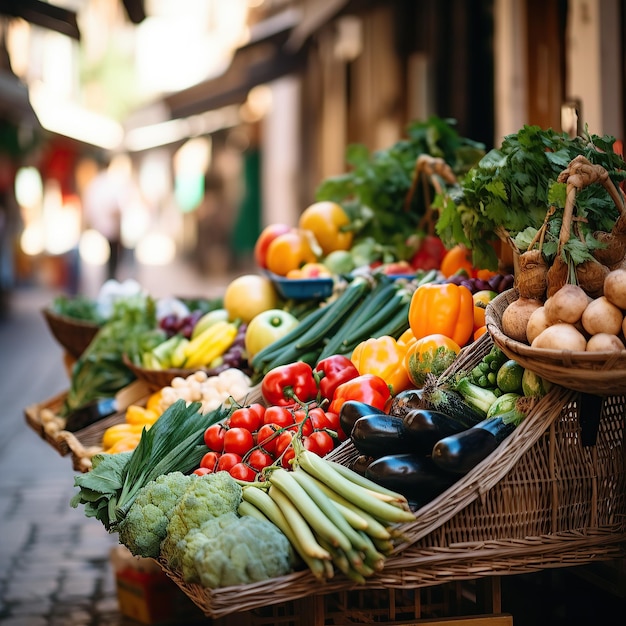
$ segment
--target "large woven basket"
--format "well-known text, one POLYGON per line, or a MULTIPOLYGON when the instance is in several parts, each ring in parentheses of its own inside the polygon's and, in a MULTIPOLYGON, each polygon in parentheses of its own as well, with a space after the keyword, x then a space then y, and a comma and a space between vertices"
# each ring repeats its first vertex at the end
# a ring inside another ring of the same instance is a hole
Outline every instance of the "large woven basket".
MULTIPOLYGON (((410 589, 497 575, 524 573, 618 558, 626 555, 626 485, 625 440, 626 396, 602 398, 602 409, 597 436, 587 443, 581 424, 581 394, 555 385, 550 393, 539 401, 520 426, 486 459, 441 495, 415 512, 415 521, 401 526, 403 540, 386 562, 384 569, 360 586, 340 574, 325 583, 318 582, 308 570, 253 584, 211 589, 184 582, 179 575, 162 564, 166 572, 208 616, 216 617, 314 595, 321 595, 353 589, 410 589)), ((493 344, 489 335, 485 334, 458 358, 452 369, 470 369, 487 353, 493 344)), ((348 440, 328 456, 346 465, 359 454, 348 440)))
POLYGON ((155 369, 150 369, 142 367, 133 362, 127 355, 123 355, 123 363, 131 370, 138 380, 145 382, 150 388, 155 391, 171 385, 172 380, 177 377, 185 378, 202 368, 191 369, 171 368, 159 370, 155 369))
POLYGON ((626 350, 618 352, 593 352, 541 349, 533 348, 526 344, 516 341, 504 334, 502 327, 502 316, 507 306, 518 298, 518 293, 514 288, 502 293, 488 304, 485 315, 487 329, 493 340, 508 357, 514 359, 524 367, 533 371, 547 380, 570 389, 601 395, 613 395, 626 394, 626 350))
POLYGON ((100 328, 97 324, 61 315, 48 308, 43 308, 42 313, 52 334, 59 344, 74 358, 79 358, 84 351, 94 338, 100 328))

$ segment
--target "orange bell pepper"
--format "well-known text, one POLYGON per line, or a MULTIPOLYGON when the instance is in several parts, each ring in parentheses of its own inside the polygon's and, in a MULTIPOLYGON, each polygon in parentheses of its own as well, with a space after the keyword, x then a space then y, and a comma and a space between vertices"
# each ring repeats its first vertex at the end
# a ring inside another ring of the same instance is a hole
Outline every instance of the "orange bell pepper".
POLYGON ((375 374, 384 380, 390 388, 393 395, 411 387, 412 385, 409 375, 403 363, 407 347, 397 342, 395 338, 386 335, 378 338, 370 338, 357 345, 351 356, 351 360, 361 375, 366 374, 375 374))
POLYGON ((474 330, 474 303, 471 291, 465 287, 449 283, 430 283, 419 286, 412 296, 409 311, 409 324, 416 339, 420 339, 431 334, 442 334, 452 339, 461 347, 467 344, 474 330))

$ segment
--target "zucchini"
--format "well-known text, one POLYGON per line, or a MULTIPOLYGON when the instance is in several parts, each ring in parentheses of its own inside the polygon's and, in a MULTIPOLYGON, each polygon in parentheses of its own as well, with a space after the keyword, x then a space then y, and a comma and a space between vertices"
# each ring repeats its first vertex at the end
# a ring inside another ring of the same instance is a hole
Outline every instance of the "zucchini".
POLYGON ((350 435, 355 424, 358 419, 367 415, 373 415, 377 414, 386 415, 385 411, 363 402, 355 400, 346 400, 340 409, 339 418, 341 428, 346 435, 350 436, 350 435))
POLYGON ((457 476, 441 470, 435 465, 429 456, 408 453, 384 456, 371 462, 365 472, 365 477, 380 485, 404 495, 413 506, 421 507, 443 492, 458 480, 457 476))
POLYGON ((455 474, 465 474, 495 450, 505 438, 509 436, 517 426, 514 422, 496 416, 488 418, 466 430, 443 438, 434 445, 432 451, 432 458, 437 467, 447 472, 455 474))

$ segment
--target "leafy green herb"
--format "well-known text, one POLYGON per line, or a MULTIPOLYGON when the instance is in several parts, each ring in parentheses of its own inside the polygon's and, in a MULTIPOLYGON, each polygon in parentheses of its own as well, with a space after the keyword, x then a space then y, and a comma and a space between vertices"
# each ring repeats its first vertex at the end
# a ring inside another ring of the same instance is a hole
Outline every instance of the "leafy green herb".
POLYGON ((52 312, 78 320, 94 323, 100 325, 105 321, 98 311, 97 301, 82 295, 78 295, 71 297, 64 295, 59 295, 54 298, 50 308, 52 312))
POLYGON ((371 152, 364 145, 356 144, 347 147, 346 160, 350 169, 347 173, 324 180, 316 191, 316 199, 339 202, 350 216, 355 246, 364 243, 361 253, 368 263, 375 260, 387 261, 409 258, 413 250, 407 240, 419 231, 420 221, 428 209, 424 193, 420 190, 408 198, 413 182, 418 157, 425 154, 443 159, 457 176, 463 176, 484 154, 484 145, 459 136, 454 126, 454 121, 441 119, 434 116, 423 122, 413 122, 407 128, 407 137, 397 142, 387 149, 371 152))
MULTIPOLYGON (((472 249, 474 265, 496 270, 498 259, 492 244, 504 230, 521 246, 532 239, 530 228, 535 232, 541 227, 549 207, 554 206, 561 210, 565 205, 565 184, 557 182, 558 176, 577 155, 584 155, 590 162, 604 166, 616 186, 626 178, 626 162, 613 151, 614 137, 600 137, 586 133, 581 137, 570 138, 567 134, 542 129, 537 126, 524 126, 519 132, 505 137, 500 148, 491 150, 468 173, 461 181, 458 189, 449 190, 435 199, 434 205, 439 211, 439 219, 436 226, 437 233, 447 245, 462 243, 472 249)), ((591 185, 576 194, 576 215, 587 221, 579 221, 583 238, 595 230, 609 230, 617 217, 617 210, 605 189, 600 185, 591 185)), ((555 254, 560 227, 558 215, 550 223, 543 252, 548 257, 555 254)), ((589 258, 589 252, 582 252, 583 246, 573 240, 568 245, 574 258, 589 258)))
POLYGON ((187 405, 184 400, 178 400, 166 410, 149 430, 143 430, 139 444, 133 451, 115 454, 101 454, 94 456, 92 471, 75 477, 75 486, 80 489, 69 502, 75 508, 82 503, 86 517, 96 517, 110 532, 114 532, 127 513, 141 488, 159 476, 177 471, 187 474, 197 467, 207 449, 203 442, 203 434, 207 427, 224 419, 231 410, 223 405, 211 412, 204 414, 200 412, 201 404, 197 402, 187 405))
POLYGON ((60 414, 64 416, 96 399, 112 397, 121 389, 131 383, 135 378, 134 373, 124 364, 123 355, 127 354, 131 360, 137 355, 150 350, 163 341, 166 334, 157 326, 155 303, 149 296, 139 294, 134 296, 122 299, 115 303, 112 316, 99 330, 85 351, 74 364, 71 375, 70 388, 60 414))

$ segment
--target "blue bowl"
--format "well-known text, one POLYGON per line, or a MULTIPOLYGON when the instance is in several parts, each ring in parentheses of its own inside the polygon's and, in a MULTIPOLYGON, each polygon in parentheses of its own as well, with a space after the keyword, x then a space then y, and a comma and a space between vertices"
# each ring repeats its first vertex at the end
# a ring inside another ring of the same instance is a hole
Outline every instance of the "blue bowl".
POLYGON ((332 295, 334 287, 334 279, 330 277, 292 279, 277 275, 271 272, 266 272, 268 276, 272 281, 279 295, 285 299, 303 300, 310 299, 324 299, 332 295))

